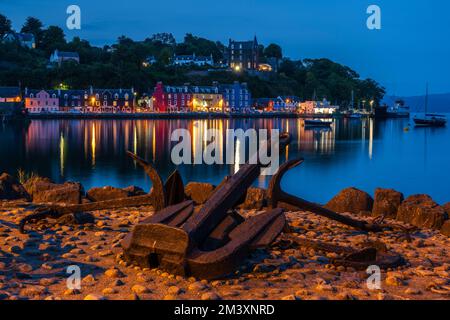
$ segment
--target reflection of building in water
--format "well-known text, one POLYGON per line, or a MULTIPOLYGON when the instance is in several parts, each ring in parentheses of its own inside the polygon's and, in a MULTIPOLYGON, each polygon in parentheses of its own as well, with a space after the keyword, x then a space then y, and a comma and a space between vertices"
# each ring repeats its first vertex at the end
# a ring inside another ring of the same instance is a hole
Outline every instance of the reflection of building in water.
POLYGON ((214 142, 217 147, 216 150, 217 154, 213 154, 218 161, 223 162, 224 160, 224 154, 226 130, 225 129, 226 123, 224 127, 224 120, 220 119, 215 119, 213 120, 196 120, 192 121, 190 126, 189 131, 191 135, 191 146, 192 156, 194 157, 193 162, 197 164, 203 163, 203 156, 205 152, 206 147, 210 144, 214 142), (217 134, 213 137, 208 138, 208 132, 209 128, 215 130, 217 134))
POLYGON ((335 150, 335 139, 336 141, 335 132, 336 128, 334 123, 330 128, 306 128, 303 124, 303 120, 298 119, 298 145, 299 151, 305 151, 318 153, 323 154, 333 154, 335 150))

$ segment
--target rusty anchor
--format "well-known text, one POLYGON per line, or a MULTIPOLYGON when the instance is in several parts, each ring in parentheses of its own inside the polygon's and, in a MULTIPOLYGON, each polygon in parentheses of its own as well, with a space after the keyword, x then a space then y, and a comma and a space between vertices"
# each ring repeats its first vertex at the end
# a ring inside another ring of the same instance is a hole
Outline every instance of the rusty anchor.
MULTIPOLYGON (((262 166, 257 160, 255 164, 246 163, 233 175, 224 179, 205 203, 199 208, 194 208, 193 201, 186 201, 166 208, 157 212, 153 216, 134 227, 133 231, 123 239, 122 244, 125 260, 130 263, 149 268, 160 268, 173 274, 198 277, 204 279, 215 279, 229 274, 235 270, 252 249, 262 246, 268 246, 282 231, 287 223, 282 208, 274 208, 246 219, 232 210, 242 199, 253 182, 260 174, 262 166)), ((284 134, 279 137, 281 150, 290 143, 290 134, 284 134)))

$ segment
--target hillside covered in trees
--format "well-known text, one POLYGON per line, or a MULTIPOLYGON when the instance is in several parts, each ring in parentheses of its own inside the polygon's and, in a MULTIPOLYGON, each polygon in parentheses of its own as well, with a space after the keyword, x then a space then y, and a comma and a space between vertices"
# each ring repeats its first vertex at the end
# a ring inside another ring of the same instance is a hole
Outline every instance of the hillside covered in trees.
POLYGON ((116 43, 102 47, 92 46, 89 42, 78 37, 68 40, 62 29, 56 26, 46 26, 38 19, 29 16, 20 30, 12 30, 10 20, 0 13, 0 38, 12 31, 35 34, 36 48, 32 49, 22 46, 18 43, 2 41, 0 45, 0 86, 18 86, 33 88, 54 88, 62 84, 70 88, 86 88, 90 85, 101 88, 134 87, 139 93, 148 92, 159 81, 175 85, 187 83, 202 85, 209 85, 214 81, 225 83, 235 81, 247 82, 254 97, 275 97, 281 95, 296 95, 303 99, 324 98, 344 106, 348 104, 353 90, 356 103, 366 100, 373 100, 377 103, 384 97, 385 89, 372 79, 361 79, 356 71, 328 59, 313 59, 293 60, 283 56, 282 48, 275 44, 270 44, 266 47, 259 45, 260 61, 265 62, 269 57, 277 58, 280 64, 278 72, 263 77, 259 77, 245 73, 236 73, 220 68, 185 66, 171 66, 170 61, 174 54, 179 55, 192 54, 208 56, 212 55, 216 62, 223 59, 226 46, 222 43, 187 34, 182 43, 177 43, 171 34, 157 34, 138 42, 124 36, 118 38, 116 43), (80 64, 73 62, 67 62, 58 67, 49 67, 49 57, 55 49, 62 51, 77 51, 80 57, 80 64), (149 56, 155 57, 157 63, 149 64, 144 63, 149 56))

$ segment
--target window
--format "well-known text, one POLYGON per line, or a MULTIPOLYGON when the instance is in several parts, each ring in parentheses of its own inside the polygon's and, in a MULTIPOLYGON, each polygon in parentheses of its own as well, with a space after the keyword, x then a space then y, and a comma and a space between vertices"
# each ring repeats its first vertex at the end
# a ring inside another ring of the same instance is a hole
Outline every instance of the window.
POLYGON ((34 98, 34 94, 30 94, 30 98, 33 99, 34 98))
POLYGON ((114 96, 114 97, 117 101, 119 99, 119 95, 116 93, 114 96))
POLYGON ((56 98, 56 94, 52 94, 52 98, 55 99, 56 98))
POLYGON ((125 100, 129 100, 129 95, 127 94, 125 94, 125 100))

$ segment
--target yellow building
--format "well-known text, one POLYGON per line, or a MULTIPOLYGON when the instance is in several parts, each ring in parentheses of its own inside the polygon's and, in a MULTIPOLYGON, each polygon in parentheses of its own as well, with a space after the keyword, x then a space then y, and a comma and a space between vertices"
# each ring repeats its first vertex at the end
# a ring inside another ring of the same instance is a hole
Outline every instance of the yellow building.
POLYGON ((219 93, 217 87, 195 87, 192 94, 192 111, 197 112, 223 112, 224 108, 224 102, 222 94, 219 93))

